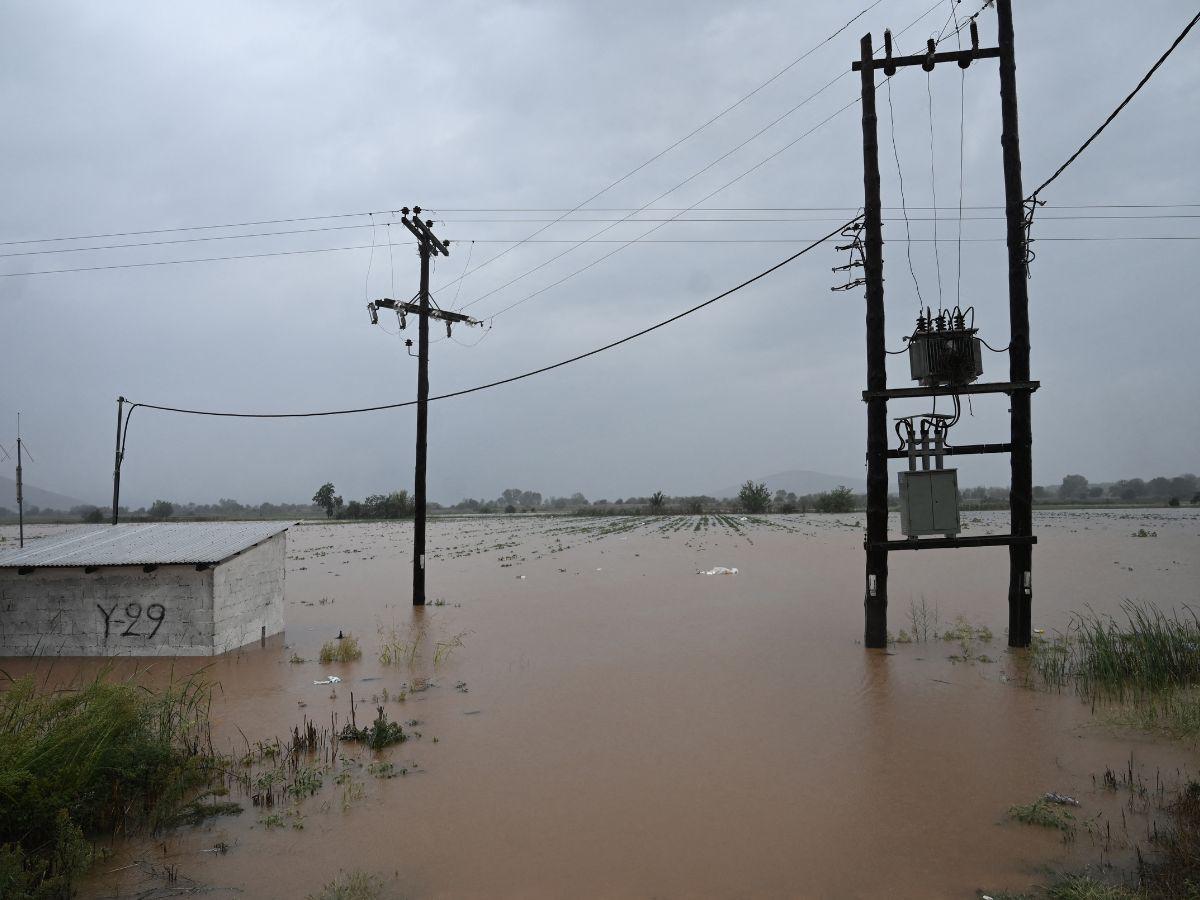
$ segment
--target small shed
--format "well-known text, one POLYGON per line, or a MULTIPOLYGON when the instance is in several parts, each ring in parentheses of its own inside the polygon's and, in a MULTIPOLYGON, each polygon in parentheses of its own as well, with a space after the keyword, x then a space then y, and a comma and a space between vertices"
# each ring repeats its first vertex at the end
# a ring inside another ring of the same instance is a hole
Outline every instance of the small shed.
POLYGON ((0 550, 0 656, 198 656, 219 654, 283 631, 287 522, 168 523, 85 526, 28 542, 23 549, 0 550))

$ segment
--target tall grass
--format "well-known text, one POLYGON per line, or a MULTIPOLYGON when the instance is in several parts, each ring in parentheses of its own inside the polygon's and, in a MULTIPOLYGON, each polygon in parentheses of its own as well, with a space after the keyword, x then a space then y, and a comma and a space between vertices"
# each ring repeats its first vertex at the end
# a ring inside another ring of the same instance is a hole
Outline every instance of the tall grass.
POLYGON ((319 659, 321 663, 326 664, 333 662, 351 662, 360 659, 362 654, 358 639, 351 634, 337 639, 324 642, 319 653, 319 659))
POLYGON ((48 692, 38 688, 32 676, 10 681, 0 697, 0 896, 15 898, 69 896, 72 883, 91 861, 90 835, 158 828, 172 821, 183 806, 221 775, 221 762, 213 752, 208 727, 211 688, 199 679, 186 680, 154 695, 132 681, 112 682, 104 671, 92 681, 72 690, 48 692))
POLYGON ((1031 666, 1044 684, 1060 688, 1072 682, 1083 696, 1120 699, 1136 698, 1168 692, 1200 684, 1200 622, 1194 610, 1188 607, 1168 613, 1149 603, 1127 601, 1122 604, 1121 619, 1092 612, 1075 615, 1066 633, 1053 640, 1038 639, 1032 647, 1031 666))

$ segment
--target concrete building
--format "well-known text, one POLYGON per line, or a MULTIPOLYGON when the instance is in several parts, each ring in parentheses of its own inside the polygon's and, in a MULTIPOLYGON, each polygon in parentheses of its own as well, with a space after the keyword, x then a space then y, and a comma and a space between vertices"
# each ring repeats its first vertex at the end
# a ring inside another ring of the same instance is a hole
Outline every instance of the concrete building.
POLYGON ((0 656, 112 656, 215 655, 282 632, 287 522, 249 522, 245 523, 171 523, 86 526, 27 542, 25 548, 0 551, 0 656))

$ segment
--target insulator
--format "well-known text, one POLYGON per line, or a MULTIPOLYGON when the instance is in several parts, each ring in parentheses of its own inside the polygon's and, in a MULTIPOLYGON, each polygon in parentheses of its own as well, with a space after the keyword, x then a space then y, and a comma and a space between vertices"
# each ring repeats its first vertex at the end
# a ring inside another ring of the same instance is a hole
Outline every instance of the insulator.
POLYGON ((927 52, 925 60, 922 63, 922 69, 927 72, 932 72, 935 64, 933 58, 936 46, 934 39, 930 38, 927 42, 927 52))
POLYGON ((886 76, 890 77, 894 75, 896 71, 896 66, 892 63, 893 49, 891 32, 889 28, 884 32, 885 52, 885 64, 883 68, 886 76))

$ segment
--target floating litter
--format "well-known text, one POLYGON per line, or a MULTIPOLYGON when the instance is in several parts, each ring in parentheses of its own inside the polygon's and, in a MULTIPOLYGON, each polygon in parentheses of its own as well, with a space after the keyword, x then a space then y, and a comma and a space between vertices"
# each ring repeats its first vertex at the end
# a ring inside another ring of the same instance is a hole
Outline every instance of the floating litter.
POLYGON ((1051 791, 1044 794, 1044 800, 1058 804, 1078 807, 1081 806, 1079 801, 1072 797, 1051 791))
POLYGON ((323 685, 336 684, 342 681, 341 677, 335 675, 331 675, 322 680, 317 680, 312 683, 315 685, 323 685))
POLYGON ((713 575, 736 575, 740 572, 737 567, 717 566, 708 570, 698 570, 697 574, 712 576, 713 575))

